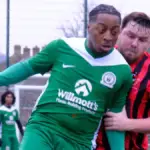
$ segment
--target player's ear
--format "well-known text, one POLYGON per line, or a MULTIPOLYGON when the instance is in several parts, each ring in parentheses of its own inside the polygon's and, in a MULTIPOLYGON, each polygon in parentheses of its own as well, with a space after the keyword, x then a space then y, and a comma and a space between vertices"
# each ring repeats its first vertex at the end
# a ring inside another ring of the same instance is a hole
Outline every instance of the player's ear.
POLYGON ((87 28, 88 34, 90 30, 90 24, 88 22, 87 28))
POLYGON ((88 33, 89 32, 90 32, 92 28, 92 23, 89 22, 87 26, 88 33))

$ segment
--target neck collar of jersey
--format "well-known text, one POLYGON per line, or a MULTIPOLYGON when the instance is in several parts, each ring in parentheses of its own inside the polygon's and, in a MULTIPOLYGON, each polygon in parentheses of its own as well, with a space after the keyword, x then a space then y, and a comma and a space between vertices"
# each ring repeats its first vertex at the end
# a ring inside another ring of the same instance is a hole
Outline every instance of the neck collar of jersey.
POLYGON ((12 107, 10 105, 6 105, 4 106, 10 109, 12 107))
POLYGON ((95 58, 103 57, 111 53, 114 49, 113 47, 109 52, 105 53, 101 53, 92 51, 88 46, 88 40, 86 38, 85 43, 85 48, 89 54, 95 58))

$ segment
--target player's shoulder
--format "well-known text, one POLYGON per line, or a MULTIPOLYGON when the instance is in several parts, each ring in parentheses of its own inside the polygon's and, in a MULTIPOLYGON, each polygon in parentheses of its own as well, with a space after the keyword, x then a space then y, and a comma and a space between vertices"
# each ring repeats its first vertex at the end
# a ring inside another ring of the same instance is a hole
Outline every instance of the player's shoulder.
POLYGON ((131 71, 129 64, 127 62, 120 52, 115 48, 113 48, 113 50, 110 54, 105 56, 104 59, 107 64, 109 64, 109 66, 114 66, 118 68, 118 71, 122 70, 124 73, 130 73, 131 71))
POLYGON ((11 108, 7 108, 5 105, 1 105, 3 106, 0 106, 0 111, 11 112, 15 110, 17 111, 17 110, 13 105, 11 108))
POLYGON ((14 105, 13 107, 12 105, 11 110, 13 113, 14 111, 17 112, 19 111, 17 109, 14 105))
POLYGON ((63 49, 64 50, 66 51, 67 50, 71 51, 69 50, 71 49, 75 51, 78 49, 79 50, 85 50, 84 43, 85 45, 85 41, 86 39, 84 38, 61 38, 54 40, 49 43, 48 45, 51 47, 55 47, 55 50, 57 47, 57 49, 61 48, 61 53, 63 49))
POLYGON ((0 111, 4 109, 4 105, 1 105, 0 107, 0 111))
POLYGON ((71 37, 73 38, 62 38, 60 39, 62 43, 64 42, 66 44, 70 47, 74 49, 77 49, 75 48, 80 49, 84 49, 85 47, 84 46, 86 38, 77 38, 71 37))
POLYGON ((85 40, 87 39, 85 38, 77 38, 74 37, 70 38, 62 38, 58 40, 61 40, 70 45, 75 44, 73 45, 80 44, 84 44, 85 40))
POLYGON ((147 52, 144 52, 145 57, 146 56, 149 63, 150 65, 150 53, 146 51, 147 52))
MULTIPOLYGON (((148 75, 150 75, 150 71, 149 73, 150 67, 150 53, 146 51, 145 53, 144 51, 144 56, 142 56, 142 60, 140 57, 141 61, 142 63, 143 61, 143 65, 140 67, 144 69, 141 69, 141 72, 144 72, 148 75)), ((137 65, 139 65, 138 63, 137 65)))
POLYGON ((84 46, 85 38, 67 38, 63 37, 61 38, 55 39, 49 42, 48 45, 51 46, 58 47, 69 46, 70 48, 79 47, 80 49, 81 45, 83 47, 84 46))
POLYGON ((119 66, 118 70, 122 75, 123 73, 124 78, 128 78, 128 77, 132 78, 132 74, 131 67, 130 66, 120 52, 115 48, 114 49, 112 53, 110 58, 112 59, 112 64, 117 64, 115 65, 119 66))
MULTIPOLYGON (((144 51, 144 55, 141 56, 140 61, 143 62, 143 65, 140 67, 144 68, 148 68, 148 69, 149 70, 150 66, 150 53, 146 51, 145 53, 144 51), (146 62, 146 63, 145 64, 145 62, 146 62)), ((149 75, 150 72, 148 71, 148 72, 147 71, 147 69, 142 69, 141 71, 146 71, 147 72, 149 75)), ((138 64, 137 63, 137 65, 138 65, 138 64)))
POLYGON ((0 107, 0 111, 6 111, 7 113, 8 109, 5 105, 1 105, 0 107))
POLYGON ((115 48, 114 49, 112 53, 112 56, 110 56, 114 59, 112 60, 117 60, 118 64, 123 64, 129 66, 129 65, 125 59, 119 51, 115 48))

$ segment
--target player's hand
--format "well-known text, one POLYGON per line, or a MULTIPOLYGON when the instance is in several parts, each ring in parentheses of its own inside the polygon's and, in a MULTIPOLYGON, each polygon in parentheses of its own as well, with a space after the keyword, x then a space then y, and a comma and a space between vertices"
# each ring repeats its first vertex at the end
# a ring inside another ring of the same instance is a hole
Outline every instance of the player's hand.
POLYGON ((125 110, 123 110, 123 111, 119 113, 107 112, 104 119, 105 129, 107 130, 111 130, 126 131, 127 129, 129 119, 128 118, 125 110))

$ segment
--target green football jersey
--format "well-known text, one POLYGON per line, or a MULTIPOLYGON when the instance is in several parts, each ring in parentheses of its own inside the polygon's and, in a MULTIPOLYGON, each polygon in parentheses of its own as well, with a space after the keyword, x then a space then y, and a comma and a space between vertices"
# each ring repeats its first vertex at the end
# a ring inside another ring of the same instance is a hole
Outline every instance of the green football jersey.
POLYGON ((87 40, 83 38, 75 38, 65 39, 66 38, 53 41, 49 44, 39 53, 35 56, 33 58, 29 59, 29 63, 32 67, 35 72, 43 74, 51 70, 51 75, 45 88, 38 100, 33 113, 47 113, 49 125, 54 131, 60 132, 66 136, 75 140, 81 143, 90 144, 92 140, 96 138, 98 130, 100 126, 100 122, 103 115, 108 109, 120 109, 124 106, 127 93, 132 83, 132 78, 131 71, 129 66, 123 57, 116 49, 112 49, 109 53, 101 55, 93 53, 87 46, 87 40))
POLYGON ((3 106, 0 107, 0 121, 2 124, 2 134, 7 134, 8 132, 9 136, 11 134, 16 134, 16 130, 15 125, 17 119, 18 121, 18 112, 16 108, 12 106, 13 107, 9 108, 3 105, 3 106))

